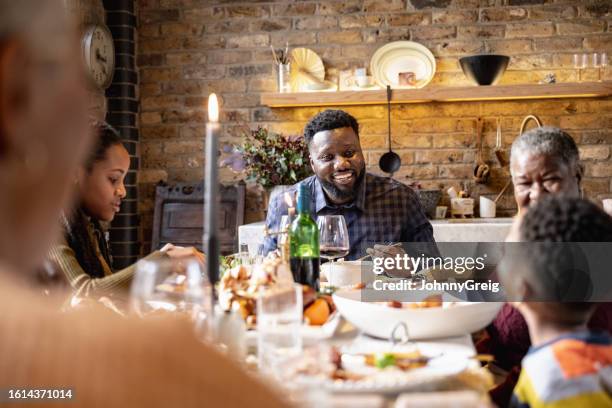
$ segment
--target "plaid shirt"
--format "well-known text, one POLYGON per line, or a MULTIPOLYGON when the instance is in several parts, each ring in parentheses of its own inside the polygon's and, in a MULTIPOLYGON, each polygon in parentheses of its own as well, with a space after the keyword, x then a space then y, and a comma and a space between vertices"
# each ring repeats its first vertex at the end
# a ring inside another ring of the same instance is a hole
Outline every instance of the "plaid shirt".
MULTIPOLYGON (((287 190, 291 194, 295 194, 300 183, 305 183, 311 191, 311 215, 315 220, 318 215, 343 215, 346 221, 350 240, 350 251, 346 259, 353 260, 366 255, 366 249, 376 244, 387 244, 399 242, 434 242, 433 230, 421 207, 418 197, 411 188, 390 178, 382 177, 367 173, 358 189, 355 200, 351 203, 337 206, 328 202, 316 176, 311 176, 292 186, 287 190)), ((268 230, 278 231, 282 215, 287 215, 287 207, 282 194, 277 194, 269 204, 266 222, 268 230)), ((265 238, 264 245, 265 254, 277 247, 276 236, 265 238)))

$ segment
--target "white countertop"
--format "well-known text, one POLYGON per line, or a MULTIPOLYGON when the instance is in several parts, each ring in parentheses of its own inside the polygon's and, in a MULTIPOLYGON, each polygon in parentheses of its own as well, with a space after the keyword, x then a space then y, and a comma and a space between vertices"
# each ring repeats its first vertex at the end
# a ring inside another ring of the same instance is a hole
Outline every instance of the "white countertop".
MULTIPOLYGON (((514 218, 494 218, 490 219, 480 218, 468 218, 464 219, 443 219, 430 221, 434 231, 434 237, 437 242, 503 242, 509 231, 514 218)), ((243 225, 239 227, 239 243, 248 243, 250 254, 256 254, 257 250, 259 244, 263 243, 263 237, 264 221, 243 225)))

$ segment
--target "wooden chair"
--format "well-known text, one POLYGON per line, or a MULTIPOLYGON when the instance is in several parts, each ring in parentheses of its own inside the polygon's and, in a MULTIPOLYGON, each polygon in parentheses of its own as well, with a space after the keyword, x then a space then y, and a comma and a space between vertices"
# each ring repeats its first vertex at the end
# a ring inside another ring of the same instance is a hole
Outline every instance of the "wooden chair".
MULTIPOLYGON (((203 182, 196 183, 179 183, 170 185, 160 184, 156 187, 156 196, 154 214, 152 245, 153 250, 158 249, 166 243, 170 243, 182 246, 193 246, 202 249, 204 209, 203 196, 203 182)), ((241 182, 231 186, 220 186, 219 222, 218 220, 220 248, 221 254, 229 254, 237 252, 238 227, 243 224, 245 204, 245 184, 241 182)))

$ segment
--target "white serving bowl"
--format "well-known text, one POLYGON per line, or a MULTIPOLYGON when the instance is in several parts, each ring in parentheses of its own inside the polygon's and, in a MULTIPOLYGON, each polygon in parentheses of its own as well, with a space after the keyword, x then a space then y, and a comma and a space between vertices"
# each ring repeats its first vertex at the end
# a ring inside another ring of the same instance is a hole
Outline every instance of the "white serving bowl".
POLYGON ((373 276, 373 265, 371 261, 339 261, 337 262, 328 262, 321 265, 321 272, 327 281, 332 286, 341 288, 343 287, 352 286, 363 282, 365 283, 372 280, 373 276))
POLYGON ((403 322, 407 325, 409 337, 413 339, 427 339, 453 337, 473 333, 487 326, 496 316, 503 303, 487 302, 459 302, 447 307, 413 309, 405 308, 392 308, 381 303, 367 302, 360 301, 360 290, 340 290, 333 294, 334 302, 340 314, 353 325, 368 335, 388 339, 398 323, 403 322))

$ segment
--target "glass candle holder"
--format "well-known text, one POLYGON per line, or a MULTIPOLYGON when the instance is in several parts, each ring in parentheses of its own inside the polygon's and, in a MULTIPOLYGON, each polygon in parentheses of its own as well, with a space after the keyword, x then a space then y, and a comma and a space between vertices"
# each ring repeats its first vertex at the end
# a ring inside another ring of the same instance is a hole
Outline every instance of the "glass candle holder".
POLYGON ((285 64, 277 64, 277 86, 278 92, 282 93, 291 92, 290 75, 290 63, 285 64))

